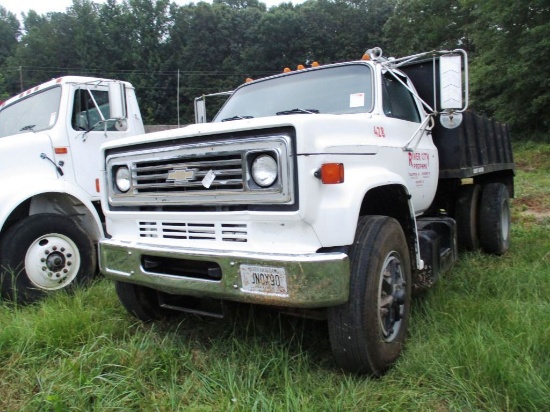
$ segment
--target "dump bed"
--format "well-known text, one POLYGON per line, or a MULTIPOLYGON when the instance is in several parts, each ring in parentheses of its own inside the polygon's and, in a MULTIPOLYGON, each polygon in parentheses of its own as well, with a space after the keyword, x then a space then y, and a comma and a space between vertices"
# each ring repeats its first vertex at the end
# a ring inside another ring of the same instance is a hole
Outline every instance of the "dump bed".
POLYGON ((434 142, 439 151, 440 171, 440 178, 468 178, 483 174, 509 170, 513 172, 514 164, 510 138, 509 126, 478 115, 472 112, 464 112, 461 125, 453 129, 446 129, 437 121, 432 133, 434 142))
MULTIPOLYGON (((438 149, 440 161, 440 178, 470 178, 485 174, 505 171, 513 177, 514 167, 509 128, 507 125, 478 115, 470 111, 463 112, 463 120, 459 127, 452 129, 447 129, 442 126, 437 117, 435 126, 432 132, 434 142, 438 149)), ((425 60, 409 64, 400 68, 413 82, 420 96, 424 100, 432 107, 436 105, 434 93, 434 72, 436 77, 436 89, 439 89, 439 74, 438 59, 434 60, 425 60)), ((435 108, 440 111, 439 107, 435 108)))

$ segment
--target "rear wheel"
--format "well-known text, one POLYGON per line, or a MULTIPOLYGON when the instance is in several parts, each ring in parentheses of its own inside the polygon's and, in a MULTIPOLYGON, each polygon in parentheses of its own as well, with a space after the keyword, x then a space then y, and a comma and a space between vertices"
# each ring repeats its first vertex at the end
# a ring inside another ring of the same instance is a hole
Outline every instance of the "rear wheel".
POLYGON ((350 262, 351 272, 349 301, 345 304, 329 309, 328 322, 331 345, 338 365, 347 371, 380 376, 395 362, 402 350, 406 335, 410 311, 411 291, 411 266, 407 244, 402 228, 395 219, 382 216, 367 216, 359 219, 355 242, 350 249, 350 262))
POLYGON ((460 187, 458 192, 457 199, 455 206, 455 219, 457 223, 457 236, 458 246, 464 250, 478 250, 480 247, 480 241, 478 232, 479 216, 479 205, 481 189, 478 184, 468 184, 460 187))
POLYGON ((509 247, 510 225, 511 221, 510 212, 510 203, 508 191, 505 185, 501 183, 489 183, 483 189, 481 198, 480 215, 480 239, 482 248, 485 252, 500 255, 506 252, 509 247))
POLYGON ((96 270, 97 260, 93 242, 83 229, 73 220, 63 215, 51 214, 38 214, 23 219, 6 231, 0 240, 0 263, 2 295, 22 303, 31 303, 52 292, 84 283, 92 278, 96 270))

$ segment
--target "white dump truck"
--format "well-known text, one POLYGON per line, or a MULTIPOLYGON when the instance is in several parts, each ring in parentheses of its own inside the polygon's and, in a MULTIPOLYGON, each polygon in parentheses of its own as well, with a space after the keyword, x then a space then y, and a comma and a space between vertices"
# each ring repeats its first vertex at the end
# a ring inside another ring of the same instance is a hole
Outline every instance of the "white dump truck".
POLYGON ((99 201, 99 178, 101 166, 99 147, 103 143, 124 137, 145 133, 133 87, 129 83, 97 78, 71 76, 58 78, 37 86, 0 104, 0 174, 3 188, 0 194, 0 263, 1 291, 4 298, 28 303, 38 299, 48 292, 69 287, 87 281, 97 270, 97 243, 103 235, 103 217, 99 201))
POLYGON ((205 96, 196 99, 196 124, 180 129, 111 142, 103 146, 104 171, 102 204, 107 226, 107 238, 100 241, 100 265, 105 276, 115 280, 118 297, 127 310, 144 322, 160 318, 174 310, 221 317, 227 302, 244 302, 278 308, 285 312, 327 320, 330 340, 338 366, 348 371, 380 375, 397 360, 405 340, 413 292, 428 288, 456 259, 458 249, 482 249, 500 255, 508 249, 510 222, 509 198, 513 196, 514 166, 507 127, 467 111, 467 54, 461 50, 422 53, 398 59, 386 58, 378 48, 369 50, 361 60, 334 64, 318 65, 247 82, 232 92, 211 123, 206 121, 205 96))

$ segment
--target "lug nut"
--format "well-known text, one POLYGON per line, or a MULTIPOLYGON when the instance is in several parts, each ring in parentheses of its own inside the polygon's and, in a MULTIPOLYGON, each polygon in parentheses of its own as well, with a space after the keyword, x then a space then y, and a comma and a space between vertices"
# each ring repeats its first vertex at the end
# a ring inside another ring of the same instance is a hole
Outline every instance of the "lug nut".
POLYGON ((65 248, 63 247, 59 250, 62 252, 66 251, 65 250, 65 248))
POLYGON ((45 250, 45 254, 48 255, 50 253, 49 250, 45 250))
POLYGON ((72 264, 72 262, 68 261, 67 264, 67 266, 71 266, 72 264))
POLYGON ((54 251, 58 250, 57 249, 56 245, 55 247, 54 245, 52 249, 54 250, 52 251, 54 251))
POLYGON ((47 269, 47 268, 45 265, 43 268, 42 266, 42 271, 46 271, 47 269))
POLYGON ((67 269, 63 269, 63 273, 68 273, 68 270, 67 269))
POLYGON ((67 253, 66 257, 67 256, 69 258, 73 257, 72 256, 72 254, 71 253, 67 253))

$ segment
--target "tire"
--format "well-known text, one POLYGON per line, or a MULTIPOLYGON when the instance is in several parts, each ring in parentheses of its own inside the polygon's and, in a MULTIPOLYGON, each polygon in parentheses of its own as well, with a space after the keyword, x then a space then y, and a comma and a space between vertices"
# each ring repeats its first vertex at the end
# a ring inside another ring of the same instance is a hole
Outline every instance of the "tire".
POLYGON ((501 183, 491 183, 484 186, 482 191, 480 211, 480 239, 482 248, 485 252, 498 255, 502 255, 507 251, 509 247, 510 227, 511 221, 509 193, 505 185, 501 183))
POLYGON ((478 227, 479 225, 479 208, 481 188, 478 184, 468 184, 460 187, 458 192, 457 199, 455 206, 455 219, 457 223, 457 238, 459 249, 474 251, 480 249, 480 243, 478 227))
POLYGON ((55 214, 39 214, 30 216, 20 221, 6 231, 0 239, 0 264, 2 296, 14 301, 25 304, 34 302, 53 292, 64 289, 71 289, 75 286, 88 282, 96 273, 97 259, 93 242, 81 227, 73 220, 66 216, 55 214))
POLYGON ((365 373, 375 376, 381 376, 397 359, 402 351, 407 332, 411 298, 411 265, 407 243, 402 228, 395 219, 383 216, 366 216, 359 219, 355 240, 350 249, 350 296, 346 304, 331 308, 328 312, 328 323, 331 346, 338 365, 344 370, 355 373, 365 373))
POLYGON ((159 306, 158 292, 156 290, 143 286, 125 282, 117 281, 115 283, 115 289, 118 297, 121 303, 128 312, 137 318, 144 322, 150 322, 163 319, 169 317, 173 312, 159 306))

